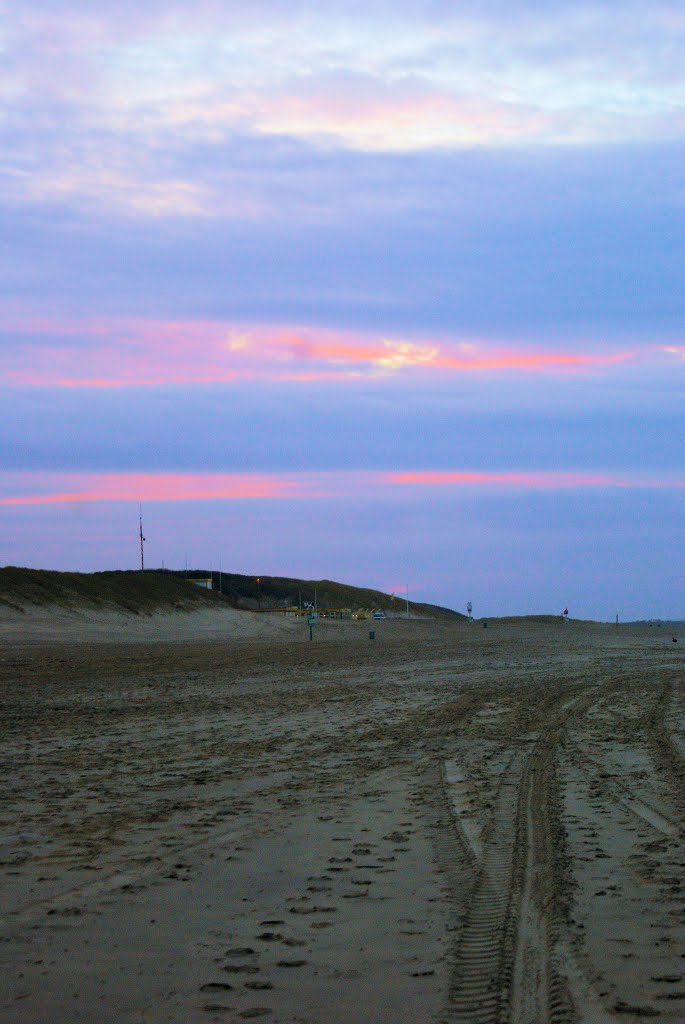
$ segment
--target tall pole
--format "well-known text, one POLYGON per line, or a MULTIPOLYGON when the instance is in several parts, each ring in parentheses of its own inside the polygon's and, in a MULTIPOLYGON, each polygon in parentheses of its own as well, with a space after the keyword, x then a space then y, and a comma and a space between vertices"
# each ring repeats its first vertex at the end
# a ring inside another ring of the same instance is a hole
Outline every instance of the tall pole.
POLYGON ((145 538, 143 534, 142 513, 142 504, 139 507, 139 533, 140 549, 141 571, 144 571, 144 544, 145 538))
POLYGON ((409 619, 409 586, 410 585, 406 584, 406 618, 409 619))
POLYGON ((219 593, 222 594, 222 575, 221 558, 219 561, 219 593))

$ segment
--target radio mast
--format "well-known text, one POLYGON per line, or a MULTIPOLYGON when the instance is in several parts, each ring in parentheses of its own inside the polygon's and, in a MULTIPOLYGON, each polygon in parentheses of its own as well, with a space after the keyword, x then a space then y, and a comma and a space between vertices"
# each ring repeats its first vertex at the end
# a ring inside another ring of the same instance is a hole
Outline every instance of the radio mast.
POLYGON ((142 511, 142 504, 139 507, 139 531, 140 553, 140 564, 141 571, 144 571, 144 546, 145 538, 143 534, 142 511))

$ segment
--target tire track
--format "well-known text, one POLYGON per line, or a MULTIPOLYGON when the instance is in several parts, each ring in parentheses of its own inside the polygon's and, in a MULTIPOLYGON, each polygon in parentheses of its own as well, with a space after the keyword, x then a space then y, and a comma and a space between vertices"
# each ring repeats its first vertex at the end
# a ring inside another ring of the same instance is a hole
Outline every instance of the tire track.
POLYGON ((607 766, 587 752, 578 740, 568 740, 567 749, 572 751, 577 755, 573 765, 591 782, 593 777, 601 780, 603 797, 611 800, 633 815, 642 824, 646 824, 661 834, 670 837, 675 837, 681 835, 681 829, 677 820, 642 797, 636 795, 632 788, 619 779, 610 775, 606 770, 607 766))
POLYGON ((433 761, 423 767, 421 784, 415 793, 415 799, 427 821, 433 846, 440 871, 444 874, 449 893, 452 918, 450 929, 453 934, 458 934, 466 915, 466 909, 476 882, 478 865, 471 846, 456 819, 446 784, 442 762, 433 761))
POLYGON ((685 829, 685 756, 669 729, 666 719, 668 708, 674 698, 675 684, 671 681, 663 684, 660 692, 652 708, 641 721, 644 727, 645 736, 652 752, 656 763, 673 794, 673 801, 681 816, 680 825, 681 835, 685 829))
MULTIPOLYGON (((592 688, 591 692, 545 701, 545 716, 529 751, 515 753, 504 773, 492 809, 492 817, 483 837, 483 851, 465 919, 455 950, 453 974, 449 994, 449 1021, 453 1024, 568 1024, 575 1019, 573 1004, 564 975, 560 972, 556 951, 559 943, 564 872, 558 861, 561 836, 558 783, 554 761, 557 747, 569 716, 584 712, 600 698, 604 688, 592 688)), ((469 844, 460 836, 460 845, 468 850, 469 844)))
POLYGON ((677 999, 681 993, 663 983, 663 977, 678 977, 677 934, 673 919, 681 908, 678 846, 683 829, 678 813, 677 765, 669 763, 659 739, 671 687, 653 687, 633 675, 593 722, 587 723, 564 740, 564 790, 568 797, 567 812, 579 825, 572 840, 574 896, 570 930, 561 939, 570 986, 583 1020, 607 1024, 617 1012, 640 1016, 667 1015, 669 1004, 659 1006, 658 1000, 677 999), (630 931, 622 933, 620 925, 625 908, 640 907, 630 931), (603 941, 610 927, 611 946, 603 941), (607 922, 604 935, 597 921, 607 922))
POLYGON ((510 764, 511 778, 502 782, 497 796, 475 887, 457 951, 450 993, 451 1019, 456 1022, 495 1024, 502 1019, 502 1013, 511 979, 506 977, 505 942, 507 935, 507 919, 513 909, 513 861, 516 828, 520 764, 510 764))

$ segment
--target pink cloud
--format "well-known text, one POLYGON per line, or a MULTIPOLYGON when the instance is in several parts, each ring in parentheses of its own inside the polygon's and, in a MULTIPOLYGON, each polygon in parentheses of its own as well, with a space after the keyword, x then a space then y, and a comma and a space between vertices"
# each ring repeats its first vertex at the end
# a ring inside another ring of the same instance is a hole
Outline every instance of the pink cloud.
POLYGON ((385 474, 384 479, 387 484, 415 485, 431 487, 481 485, 494 485, 516 487, 527 489, 546 489, 590 487, 646 487, 653 488, 669 487, 680 488, 685 487, 685 480, 648 478, 637 475, 630 477, 620 477, 613 474, 566 471, 534 471, 514 472, 425 470, 427 471, 398 471, 385 474))
POLYGON ((546 352, 515 352, 508 350, 500 350, 487 355, 470 358, 458 358, 447 356, 439 356, 431 365, 445 369, 478 371, 497 370, 545 371, 566 369, 568 370, 614 364, 635 358, 632 352, 597 354, 589 354, 546 352))
MULTIPOLYGON (((212 138, 227 137, 236 126, 260 135, 286 135, 331 140, 357 150, 389 152, 497 144, 501 146, 617 140, 646 132, 659 135, 664 131, 664 111, 643 110, 640 104, 631 103, 621 117, 601 103, 594 107, 569 101, 563 79, 550 78, 549 85, 565 103, 551 103, 522 83, 519 91, 508 88, 491 90, 492 76, 488 74, 479 88, 465 88, 446 76, 373 74, 358 67, 335 71, 320 67, 317 72, 304 75, 294 70, 276 83, 262 82, 246 89, 235 85, 229 90, 209 83, 199 84, 161 104, 155 98, 146 110, 147 121, 160 131, 190 132, 212 138)), ((124 109, 136 110, 141 98, 133 91, 117 97, 124 109)))
POLYGON ((23 493, 0 496, 0 505, 20 505, 59 504, 79 502, 219 500, 270 499, 299 496, 304 489, 304 482, 267 474, 187 473, 174 472, 170 473, 149 473, 65 474, 53 476, 53 484, 60 489, 50 490, 50 481, 39 474, 26 474, 23 481, 15 479, 14 486, 23 493))
MULTIPOLYGON (((287 85, 277 94, 264 94, 242 106, 240 116, 248 116, 257 130, 263 133, 336 136, 361 149, 402 150, 437 145, 482 143, 493 140, 515 142, 546 137, 554 130, 554 118, 538 109, 523 104, 467 95, 456 95, 445 89, 431 89, 426 83, 413 80, 391 85, 369 76, 348 76, 331 82, 319 80, 315 91, 308 89, 305 83, 293 82, 289 90, 287 85)), ((236 108, 230 107, 230 116, 237 116, 236 108)))
POLYGON ((126 319, 68 321, 41 317, 5 317, 2 330, 11 338, 0 354, 0 373, 10 385, 67 388, 153 387, 162 385, 227 383, 238 380, 311 381, 422 373, 578 373, 635 359, 635 352, 548 350, 523 345, 503 346, 495 340, 449 339, 398 339, 330 328, 252 325, 215 321, 166 321, 126 319), (22 340, 24 333, 35 337, 30 344, 22 340))
POLYGON ((50 505, 92 502, 168 502, 234 500, 295 500, 330 499, 355 495, 361 498, 408 486, 428 488, 455 487, 466 488, 483 486, 515 489, 614 488, 684 488, 685 479, 644 477, 639 474, 623 475, 569 471, 523 471, 501 472, 485 470, 453 471, 420 470, 408 471, 344 471, 315 473, 265 474, 182 472, 152 473, 24 473, 0 474, 0 506, 50 505))

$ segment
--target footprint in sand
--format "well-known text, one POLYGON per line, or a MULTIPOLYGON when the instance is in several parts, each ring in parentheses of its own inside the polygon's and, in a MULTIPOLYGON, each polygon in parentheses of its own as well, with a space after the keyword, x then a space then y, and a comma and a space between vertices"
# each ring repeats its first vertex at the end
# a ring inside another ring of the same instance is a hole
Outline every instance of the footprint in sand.
POLYGON ((409 841, 409 834, 404 833, 397 831, 395 831, 383 837, 385 841, 396 843, 403 843, 409 841))
POLYGON ((324 913, 332 913, 337 911, 337 908, 332 906, 302 906, 298 907, 291 907, 289 912, 293 914, 306 915, 324 913))

